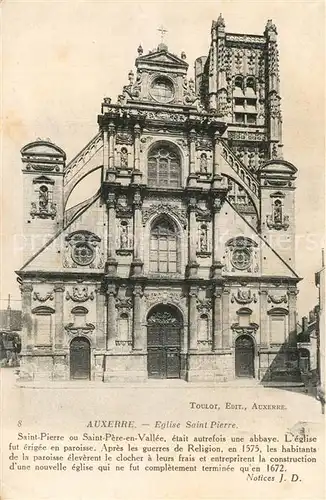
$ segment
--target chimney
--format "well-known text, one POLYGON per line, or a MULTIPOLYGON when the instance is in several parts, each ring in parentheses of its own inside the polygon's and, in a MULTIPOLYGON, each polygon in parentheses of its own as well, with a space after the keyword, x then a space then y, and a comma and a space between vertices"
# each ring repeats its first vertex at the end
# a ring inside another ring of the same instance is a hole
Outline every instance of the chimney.
POLYGON ((306 316, 305 315, 302 319, 302 331, 305 332, 308 328, 308 317, 306 316))

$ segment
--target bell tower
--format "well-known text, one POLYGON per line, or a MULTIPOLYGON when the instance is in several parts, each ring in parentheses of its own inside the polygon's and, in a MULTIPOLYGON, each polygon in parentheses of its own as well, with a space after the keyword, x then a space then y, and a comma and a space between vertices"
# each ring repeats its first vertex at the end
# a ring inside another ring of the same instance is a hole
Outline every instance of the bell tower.
POLYGON ((63 179, 66 156, 63 150, 48 140, 42 140, 40 139, 26 145, 21 149, 23 180, 23 190, 24 194, 23 207, 24 214, 23 231, 24 235, 23 248, 23 254, 24 262, 47 243, 52 236, 62 227, 63 221, 63 179))

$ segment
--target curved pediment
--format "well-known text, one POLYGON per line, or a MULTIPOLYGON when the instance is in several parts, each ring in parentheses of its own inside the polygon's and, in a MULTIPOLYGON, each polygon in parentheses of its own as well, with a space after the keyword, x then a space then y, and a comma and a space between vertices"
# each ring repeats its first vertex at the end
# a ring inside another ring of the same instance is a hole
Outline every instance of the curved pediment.
POLYGON ((38 140, 30 143, 24 146, 21 150, 21 154, 24 156, 60 156, 66 158, 65 152, 59 147, 51 142, 44 140, 38 140))
POLYGON ((259 172, 262 174, 280 174, 285 175, 283 174, 291 175, 291 176, 296 174, 297 170, 297 169, 292 163, 282 160, 278 159, 274 159, 265 163, 260 167, 259 172))

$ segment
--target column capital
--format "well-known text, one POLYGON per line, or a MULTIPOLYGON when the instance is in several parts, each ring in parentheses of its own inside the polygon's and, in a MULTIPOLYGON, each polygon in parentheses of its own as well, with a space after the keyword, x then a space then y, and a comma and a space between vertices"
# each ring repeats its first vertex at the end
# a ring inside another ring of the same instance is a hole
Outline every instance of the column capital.
POLYGON ((108 283, 106 287, 106 293, 109 298, 111 296, 115 297, 116 295, 116 285, 113 283, 108 283))
POLYGON ((108 126, 108 131, 110 135, 114 134, 115 132, 115 127, 114 122, 111 121, 108 126))
POLYGON ((107 201, 106 199, 107 207, 110 208, 115 208, 116 200, 116 196, 114 192, 109 192, 107 196, 107 201))
POLYGON ((198 297, 199 287, 198 285, 190 285, 188 289, 188 293, 189 297, 196 297, 196 298, 198 297))
POLYGON ((132 292, 135 297, 138 296, 138 297, 142 297, 144 294, 143 290, 143 286, 139 284, 135 284, 133 287, 133 292, 132 292))
POLYGON ((194 142, 196 139, 197 134, 196 133, 195 129, 192 128, 189 133, 189 138, 190 142, 194 142))
POLYGON ((141 133, 141 128, 139 124, 137 122, 134 126, 134 134, 136 139, 136 137, 139 138, 141 133))
POLYGON ((216 298, 221 298, 222 296, 223 290, 222 286, 215 286, 213 292, 213 296, 216 298))
POLYGON ((57 292, 64 292, 65 290, 65 284, 63 283, 55 283, 54 286, 54 291, 57 292))
POLYGON ((33 290, 33 284, 31 283, 23 283, 20 285, 20 289, 22 293, 29 292, 30 294, 33 290))
POLYGON ((197 208, 197 198, 194 196, 192 196, 188 198, 188 211, 195 211, 197 208))
POLYGON ((134 192, 133 199, 133 204, 136 210, 137 209, 141 209, 143 201, 142 198, 141 194, 139 190, 137 190, 134 192))

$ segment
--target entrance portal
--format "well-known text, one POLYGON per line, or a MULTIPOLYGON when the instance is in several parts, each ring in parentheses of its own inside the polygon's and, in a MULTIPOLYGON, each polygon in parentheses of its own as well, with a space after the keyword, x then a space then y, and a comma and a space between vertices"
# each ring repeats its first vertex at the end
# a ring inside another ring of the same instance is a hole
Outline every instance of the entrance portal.
POLYGON ((148 378, 180 378, 181 359, 180 354, 181 343, 180 338, 182 327, 182 320, 178 311, 172 307, 162 305, 154 308, 150 313, 147 320, 148 326, 147 338, 148 354, 147 358, 148 378))
POLYGON ((254 378, 254 344, 252 338, 246 335, 244 335, 237 338, 235 344, 235 371, 236 377, 254 378))
POLYGON ((70 346, 70 379, 90 379, 90 344, 88 340, 84 337, 76 337, 71 341, 70 346))

